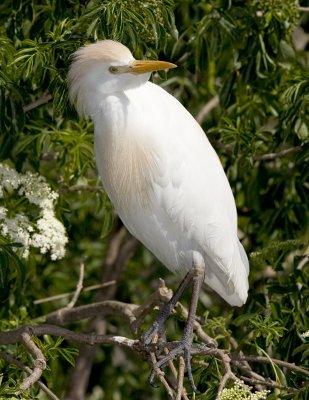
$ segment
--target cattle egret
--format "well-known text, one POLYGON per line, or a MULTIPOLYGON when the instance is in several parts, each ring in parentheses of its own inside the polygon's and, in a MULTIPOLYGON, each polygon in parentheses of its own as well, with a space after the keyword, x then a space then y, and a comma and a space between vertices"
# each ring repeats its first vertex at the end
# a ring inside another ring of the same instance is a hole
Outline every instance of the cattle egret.
POLYGON ((188 111, 172 96, 159 86, 148 81, 152 72, 177 67, 169 62, 142 60, 135 60, 129 49, 120 43, 112 40, 105 40, 79 48, 74 54, 68 77, 71 101, 76 101, 78 114, 92 117, 94 124, 94 147, 97 166, 104 187, 125 227, 156 256, 168 269, 185 277, 170 303, 164 307, 155 323, 143 337, 144 343, 149 344, 157 333, 164 337, 164 323, 189 282, 193 287, 189 314, 182 341, 170 351, 169 355, 156 363, 153 368, 161 367, 171 358, 180 354, 184 355, 189 378, 192 386, 195 390, 190 367, 190 353, 194 320, 200 287, 203 281, 207 284, 232 306, 242 306, 247 299, 249 266, 247 256, 237 236, 237 215, 233 195, 220 161, 202 129, 188 111))

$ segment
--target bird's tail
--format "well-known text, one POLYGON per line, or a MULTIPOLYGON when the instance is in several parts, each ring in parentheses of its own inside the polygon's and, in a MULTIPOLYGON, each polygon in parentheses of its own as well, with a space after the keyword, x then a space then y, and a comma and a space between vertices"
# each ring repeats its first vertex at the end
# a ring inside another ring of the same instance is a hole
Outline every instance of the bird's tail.
POLYGON ((232 260, 229 266, 224 268, 217 263, 212 259, 206 257, 206 268, 205 283, 209 285, 213 289, 226 301, 233 306, 242 306, 247 300, 249 284, 248 285, 249 263, 246 253, 241 243, 237 239, 234 250, 232 260))

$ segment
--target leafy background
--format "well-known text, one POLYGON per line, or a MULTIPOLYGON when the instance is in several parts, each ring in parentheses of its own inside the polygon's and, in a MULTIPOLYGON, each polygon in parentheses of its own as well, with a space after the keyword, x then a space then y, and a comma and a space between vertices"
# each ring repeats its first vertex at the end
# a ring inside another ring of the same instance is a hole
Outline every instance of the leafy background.
MULTIPOLYGON (((34 300, 74 290, 78 278, 80 258, 85 257, 85 286, 99 282, 109 236, 119 223, 98 181, 93 154, 93 127, 91 121, 80 121, 68 101, 66 77, 71 55, 81 45, 105 38, 118 39, 130 48, 136 58, 156 58, 176 63, 178 68, 169 72, 155 75, 152 79, 177 97, 194 116, 200 115, 202 126, 221 159, 233 190, 239 214, 239 235, 250 257, 251 268, 249 301, 240 309, 232 309, 207 289, 201 297, 200 312, 206 319, 205 330, 228 348, 228 338, 231 334, 247 353, 265 354, 308 367, 309 344, 301 335, 308 330, 308 226, 309 92, 308 49, 309 13, 302 10, 295 0, 220 0, 207 1, 153 0, 105 0, 95 1, 57 0, 19 1, 4 0, 0 6, 0 160, 12 166, 19 172, 31 171, 40 173, 60 196, 57 205, 57 215, 66 227, 69 239, 66 258, 52 263, 47 256, 33 251, 28 260, 22 259, 20 249, 0 236, 0 330, 12 329, 64 305, 66 300, 38 305, 33 304, 34 300), (199 113, 208 102, 215 99, 216 105, 204 118, 199 113), (32 103, 39 99, 42 104, 37 107, 32 103)), ((85 399, 166 398, 163 390, 149 387, 147 381, 149 367, 134 356, 115 349, 105 347, 98 350, 85 399)), ((169 274, 147 250, 139 246, 120 277, 116 299, 141 304, 157 286, 159 276, 175 289, 179 279, 169 274)), ((44 337, 39 343, 48 359, 49 368, 43 375, 54 392, 61 397, 70 385, 70 374, 77 351, 72 345, 50 337, 44 337)), ((195 368, 194 375, 202 394, 196 398, 213 399, 220 374, 214 359, 207 369, 195 368)), ((22 379, 22 372, 0 360, 0 398, 11 398, 14 386, 22 379)), ((271 367, 257 366, 259 371, 293 387, 299 387, 304 377, 271 367)), ((308 389, 295 396, 276 389, 268 397, 272 399, 308 398, 308 389)), ((13 211, 27 208, 25 201, 20 204, 8 195, 0 200, 13 211)), ((30 363, 29 356, 17 345, 1 348, 30 363)), ((110 329, 120 334, 130 335, 128 329, 115 320, 110 329)), ((35 386, 22 399, 45 399, 35 386)), ((94 302, 95 292, 86 292, 79 300, 80 304, 94 302)), ((170 328, 175 339, 177 323, 173 321, 170 328)), ((77 329, 88 329, 85 322, 77 329)))

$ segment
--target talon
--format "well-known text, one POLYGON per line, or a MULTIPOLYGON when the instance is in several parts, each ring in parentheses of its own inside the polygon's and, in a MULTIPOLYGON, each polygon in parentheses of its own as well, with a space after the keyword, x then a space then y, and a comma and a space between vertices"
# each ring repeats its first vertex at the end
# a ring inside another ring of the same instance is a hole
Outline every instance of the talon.
POLYGON ((200 394, 200 393, 195 384, 194 381, 192 373, 191 364, 190 354, 190 350, 189 349, 185 347, 184 349, 184 353, 183 355, 186 367, 187 373, 188 378, 192 389, 196 394, 200 394))
POLYGON ((146 345, 148 345, 152 343, 152 341, 157 334, 158 329, 158 325, 156 321, 155 321, 148 331, 142 336, 142 342, 146 345))
MULTIPOLYGON (((197 394, 200 393, 195 384, 192 373, 191 364, 191 350, 193 346, 185 340, 177 343, 173 342, 163 343, 159 345, 164 347, 171 348, 170 352, 166 355, 162 356, 155 364, 153 364, 151 373, 149 379, 150 384, 153 386, 153 382, 156 369, 160 369, 166 367, 169 361, 175 359, 177 356, 182 355, 184 359, 186 367, 186 374, 188 378, 193 391, 197 394)), ((197 345, 193 347, 198 347, 197 345)))
POLYGON ((155 337, 158 336, 158 339, 163 340, 165 340, 165 328, 164 324, 161 324, 157 322, 159 321, 155 321, 153 324, 145 334, 143 335, 141 340, 144 345, 146 346, 150 345, 155 337))

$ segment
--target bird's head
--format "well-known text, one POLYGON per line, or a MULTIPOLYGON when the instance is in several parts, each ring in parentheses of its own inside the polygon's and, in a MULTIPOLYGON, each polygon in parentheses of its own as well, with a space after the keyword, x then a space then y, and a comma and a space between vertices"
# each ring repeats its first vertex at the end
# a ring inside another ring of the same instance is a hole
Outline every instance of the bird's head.
POLYGON ((98 102, 99 98, 118 92, 123 92, 129 89, 135 88, 147 82, 150 76, 151 72, 168 69, 177 67, 176 65, 168 62, 147 60, 135 60, 132 54, 128 48, 120 43, 112 40, 103 40, 96 43, 83 46, 74 53, 73 60, 69 70, 68 78, 70 97, 72 102, 76 100, 79 114, 92 114, 94 103, 98 102))

